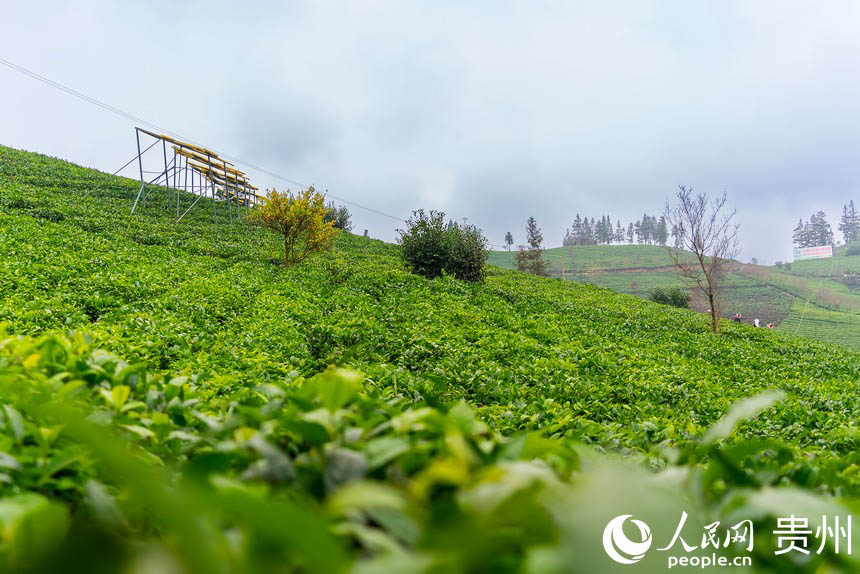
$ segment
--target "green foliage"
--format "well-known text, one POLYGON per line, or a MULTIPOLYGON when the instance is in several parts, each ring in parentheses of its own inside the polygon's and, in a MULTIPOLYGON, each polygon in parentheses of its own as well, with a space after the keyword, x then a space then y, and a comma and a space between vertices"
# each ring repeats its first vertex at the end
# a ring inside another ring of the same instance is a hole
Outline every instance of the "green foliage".
POLYGON ((351 214, 346 206, 341 205, 337 207, 333 202, 329 202, 326 206, 324 221, 333 223, 334 228, 346 231, 351 231, 353 227, 353 223, 351 221, 351 214))
MULTIPOLYGON (((563 564, 572 553, 591 571, 607 571, 611 564, 582 542, 601 529, 603 513, 633 512, 663 529, 684 510, 702 526, 709 517, 749 516, 761 531, 787 508, 816 519, 814 512, 846 513, 849 509, 780 484, 788 479, 805 488, 817 483, 806 459, 778 441, 732 441, 739 429, 785 396, 773 391, 738 403, 698 441, 688 442, 679 452, 657 460, 674 467, 673 480, 662 485, 641 471, 590 457, 585 471, 571 443, 522 432, 505 439, 462 401, 435 406, 431 394, 410 399, 389 386, 349 370, 332 368, 310 378, 298 377, 216 391, 217 379, 154 373, 92 348, 86 337, 5 338, 0 346, 0 399, 8 406, 0 438, 5 441, 3 495, 0 499, 0 565, 5 570, 25 568, 53 571, 69 560, 87 570, 120 571, 142 563, 188 572, 257 572, 297 568, 313 572, 343 572, 352 565, 380 570, 519 571, 528 563, 563 564)), ((852 564, 853 556, 816 555, 816 564, 852 564)), ((791 567, 793 559, 760 552, 760 563, 791 567)), ((654 424, 642 424, 642 431, 655 432, 654 424)))
POLYGON ((656 303, 668 305, 679 308, 688 308, 690 301, 690 296, 687 290, 681 287, 660 287, 654 286, 650 292, 650 300, 656 303))
POLYGON ((517 270, 539 276, 548 276, 548 262, 543 259, 543 249, 542 245, 543 239, 542 233, 538 226, 534 217, 529 217, 526 224, 527 245, 521 246, 516 254, 516 266, 517 270))
POLYGON ((860 256, 860 243, 856 243, 846 246, 844 253, 845 256, 860 256))
POLYGON ((407 229, 398 231, 402 258, 415 274, 429 278, 440 277, 444 271, 458 279, 473 282, 481 282, 484 277, 484 267, 488 256, 486 239, 475 225, 459 224, 452 221, 445 223, 445 213, 431 210, 428 214, 418 209, 407 222, 407 229))
POLYGON ((261 204, 250 212, 245 219, 248 223, 272 230, 281 236, 284 244, 284 254, 283 263, 285 267, 302 262, 312 254, 324 251, 330 247, 331 241, 336 233, 335 221, 327 221, 327 212, 323 204, 325 198, 311 187, 294 195, 290 192, 282 193, 272 189, 263 200, 261 204))
MULTIPOLYGON (((8 328, 0 337, 0 569, 119 571, 252 572, 279 571, 606 571, 611 567, 598 542, 608 517, 631 512, 662 532, 673 529, 683 508, 694 525, 750 517, 759 537, 771 535, 774 517, 797 508, 844 514, 860 491, 858 443, 860 359, 856 353, 763 329, 727 323, 718 337, 708 336, 706 318, 588 285, 563 283, 490 268, 482 285, 442 277, 432 281, 405 272, 394 245, 340 233, 331 251, 287 269, 271 259, 281 239, 259 228, 212 222, 212 204, 203 199, 178 226, 163 189, 155 188, 138 215, 128 216, 137 183, 0 146, 0 319, 8 328), (63 215, 55 221, 38 215, 42 208, 63 215)), ((858 569, 852 557, 827 553, 801 565, 772 552, 763 537, 754 561, 762 571, 858 569)), ((663 568, 648 555, 641 564, 647 572, 663 568)))
MULTIPOLYGON (((860 273, 860 259, 841 255, 829 259, 806 260, 795 263, 784 263, 782 269, 740 264, 725 279, 721 312, 725 318, 739 312, 745 317, 761 319, 763 324, 774 323, 779 330, 841 345, 854 350, 860 350, 860 337, 856 325, 860 326, 860 298, 855 279, 860 273), (810 324, 801 318, 804 306, 822 320, 810 324)), ((560 278, 563 256, 566 269, 566 279, 610 288, 614 291, 649 298, 652 287, 669 287, 677 285, 677 272, 665 248, 645 245, 605 246, 576 246, 543 250, 543 257, 549 264, 549 276, 560 278)), ((517 269, 514 255, 505 251, 491 251, 489 264, 509 269, 517 269)), ((694 297, 689 306, 702 313, 708 309, 707 302, 694 297)))

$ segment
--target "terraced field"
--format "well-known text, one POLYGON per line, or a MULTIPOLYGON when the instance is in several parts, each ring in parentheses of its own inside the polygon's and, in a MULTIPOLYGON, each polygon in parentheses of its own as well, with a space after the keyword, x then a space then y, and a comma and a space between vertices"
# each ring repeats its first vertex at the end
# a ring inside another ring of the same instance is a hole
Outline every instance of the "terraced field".
POLYGON ((821 340, 827 340, 844 346, 848 348, 860 349, 860 316, 821 308, 814 305, 808 305, 802 300, 796 299, 787 318, 781 325, 781 330, 794 334, 800 334, 821 340))
MULTIPOLYGON (((723 316, 728 318, 740 312, 748 323, 758 317, 763 324, 772 323, 779 329, 790 329, 792 333, 839 344, 860 351, 860 340, 853 325, 860 324, 860 292, 837 280, 840 273, 851 273, 855 266, 854 257, 836 257, 830 260, 806 261, 795 264, 789 272, 771 267, 743 264, 727 276, 722 309, 723 316), (800 318, 803 309, 816 316, 817 320, 808 322, 800 318)), ((547 249, 546 253, 551 277, 561 278, 563 259, 566 280, 605 286, 617 292, 647 298, 652 287, 683 286, 664 247, 644 245, 619 246, 577 246, 547 249)), ((495 251, 490 258, 490 262, 504 268, 515 269, 515 252, 495 251)), ((701 312, 707 311, 707 302, 694 299, 690 306, 701 312)))
MULTIPOLYGON (((786 272, 796 275, 832 278, 842 276, 846 274, 860 274, 860 255, 840 255, 829 259, 817 259, 800 261, 793 263, 792 268, 786 272)), ((837 254, 844 253, 846 248, 837 249, 837 254)))

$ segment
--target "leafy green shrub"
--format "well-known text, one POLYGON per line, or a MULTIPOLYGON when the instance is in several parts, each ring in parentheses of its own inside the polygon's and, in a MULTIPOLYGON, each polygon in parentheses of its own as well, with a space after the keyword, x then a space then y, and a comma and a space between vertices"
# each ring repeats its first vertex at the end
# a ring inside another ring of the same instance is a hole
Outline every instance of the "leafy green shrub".
POLYGON ((860 256, 860 243, 854 243, 846 247, 844 255, 849 256, 860 256))
POLYGON ((353 224, 350 220, 351 214, 345 206, 336 206, 333 202, 329 202, 326 206, 326 211, 324 217, 324 222, 333 222, 333 228, 351 232, 353 224))
POLYGON ((480 229, 473 225, 464 225, 452 224, 448 232, 450 237, 450 256, 445 271, 450 273, 456 278, 471 282, 478 282, 483 280, 486 261, 488 257, 487 242, 480 229))
POLYGON ((432 210, 428 213, 418 209, 407 222, 407 230, 398 230, 402 258, 409 266, 413 273, 429 278, 436 278, 446 272, 458 279, 473 282, 478 282, 484 279, 484 266, 488 257, 487 242, 480 229, 473 225, 459 225, 452 221, 445 223, 445 213, 432 210))
POLYGON ((652 288, 650 292, 650 300, 662 304, 669 305, 680 308, 686 308, 689 306, 690 298, 688 291, 680 287, 661 287, 657 286, 652 288))
MULTIPOLYGON (((858 571, 857 555, 832 553, 833 539, 824 554, 775 556, 771 545, 773 520, 787 511, 812 521, 851 512, 840 500, 809 491, 822 476, 813 459, 774 439, 741 440, 739 428, 757 418, 773 421, 773 406, 787 396, 772 390, 738 401, 701 436, 656 461, 670 469, 663 477, 602 457, 569 440, 550 439, 537 432, 501 436, 463 401, 439 403, 429 388, 406 396, 352 370, 332 368, 308 379, 298 376, 227 390, 212 376, 158 374, 91 347, 84 335, 17 338, 0 334, 0 441, 5 446, 0 456, 0 571, 66 571, 69 561, 87 572, 128 572, 145 563, 176 572, 565 572, 573 555, 584 572, 607 572, 613 565, 592 541, 612 509, 636 514, 663 536, 669 536, 684 511, 688 530, 696 531, 717 520, 727 525, 749 518, 755 549, 751 554, 737 545, 717 550, 728 555, 751 555, 762 571, 794 572, 812 563, 812 571, 858 571), (588 465, 581 465, 579 451, 588 452, 588 465)), ((646 571, 663 571, 664 556, 652 552, 641 562, 646 571)), ((656 425, 647 420, 632 426, 654 434, 656 425)), ((857 438, 845 431, 843 440, 852 444, 857 438)))

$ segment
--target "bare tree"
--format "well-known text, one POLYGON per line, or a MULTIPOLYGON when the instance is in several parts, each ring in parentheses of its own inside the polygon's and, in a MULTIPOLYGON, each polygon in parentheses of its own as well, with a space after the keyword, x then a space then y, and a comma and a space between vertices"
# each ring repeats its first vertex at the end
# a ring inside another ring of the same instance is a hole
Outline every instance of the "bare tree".
POLYGON ((726 194, 711 199, 705 194, 692 194, 692 187, 680 186, 674 197, 674 205, 667 202, 665 214, 671 228, 676 229, 682 234, 679 242, 682 249, 668 248, 669 254, 681 277, 688 281, 710 304, 711 332, 718 332, 720 293, 726 273, 730 270, 738 254, 738 233, 739 225, 735 220, 736 211, 728 212, 726 194), (693 255, 693 260, 689 256, 688 251, 693 255))

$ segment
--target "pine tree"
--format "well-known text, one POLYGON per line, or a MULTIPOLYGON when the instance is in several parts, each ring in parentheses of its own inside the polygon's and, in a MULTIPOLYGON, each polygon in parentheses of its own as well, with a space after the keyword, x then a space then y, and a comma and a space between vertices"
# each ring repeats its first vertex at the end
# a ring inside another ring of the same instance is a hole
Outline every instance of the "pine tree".
POLYGON ((571 234, 573 238, 573 244, 581 245, 583 240, 583 225, 582 220, 579 213, 577 213, 571 230, 571 234))
POLYGON ((507 249, 509 252, 514 242, 513 237, 510 231, 508 231, 505 235, 504 241, 507 249))
POLYGON ((640 223, 640 243, 650 244, 653 242, 654 234, 654 225, 651 217, 644 213, 640 223))
POLYGON ((793 233, 793 240, 794 244, 798 247, 806 247, 805 236, 805 225, 802 219, 798 221, 798 225, 794 228, 793 233))
POLYGON ((860 239, 860 214, 855 207, 853 200, 850 200, 848 207, 848 213, 850 224, 852 240, 853 241, 860 239))
POLYGON ((628 244, 633 244, 634 240, 634 236, 635 232, 634 227, 634 223, 630 222, 628 226, 626 235, 628 244))
POLYGON ((848 205, 843 206, 843 214, 838 229, 842 233, 844 242, 847 244, 860 239, 860 216, 855 208, 853 200, 851 200, 848 205))
POLYGON ((527 246, 521 246, 516 258, 518 270, 541 276, 548 276, 547 267, 547 262, 542 259, 543 248, 542 247, 543 237, 534 217, 529 217, 527 221, 527 246))
POLYGON ((614 242, 621 244, 624 240, 624 231, 622 227, 620 219, 617 222, 615 230, 614 242))
POLYGON ((661 216, 657 225, 656 228, 655 238, 657 243, 662 246, 665 246, 667 243, 669 234, 668 231, 667 222, 665 216, 661 216))
POLYGON ((671 234, 674 240, 674 246, 676 249, 680 249, 684 247, 685 228, 684 229, 683 223, 677 223, 679 224, 673 225, 672 229, 671 234))
POLYGON ((588 245, 594 244, 594 222, 593 217, 590 222, 589 219, 585 218, 583 233, 583 244, 588 245))
POLYGON ((849 239, 851 229, 850 220, 848 213, 848 206, 843 204, 843 211, 841 219, 837 229, 842 233, 844 242, 848 243, 853 239, 849 239))
POLYGON ((613 229, 609 215, 604 215, 601 220, 600 238, 600 243, 605 244, 611 244, 613 235, 613 229))
POLYGON ((834 236, 830 225, 826 220, 826 215, 823 211, 819 211, 811 217, 810 224, 812 231, 813 246, 817 246, 832 245, 834 242, 834 236))

